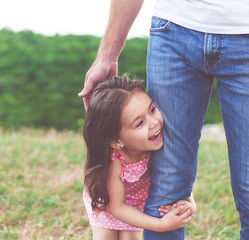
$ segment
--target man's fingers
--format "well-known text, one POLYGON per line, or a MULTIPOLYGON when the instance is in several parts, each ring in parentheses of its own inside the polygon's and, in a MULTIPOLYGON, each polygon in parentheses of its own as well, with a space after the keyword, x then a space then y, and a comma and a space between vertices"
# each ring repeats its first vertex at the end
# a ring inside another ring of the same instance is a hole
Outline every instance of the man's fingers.
POLYGON ((86 90, 83 89, 82 91, 78 93, 78 97, 82 98, 86 96, 88 94, 86 90))
POLYGON ((96 83, 96 80, 90 80, 86 78, 85 80, 84 87, 80 93, 78 93, 78 96, 82 98, 85 97, 90 94, 94 87, 96 83))
POLYGON ((78 96, 82 98, 85 97, 90 94, 93 89, 95 85, 98 80, 98 72, 95 74, 92 73, 92 67, 86 74, 85 76, 84 87, 81 92, 78 93, 78 96))
POLYGON ((89 101, 89 97, 85 96, 87 97, 83 97, 83 101, 86 112, 88 109, 89 101))

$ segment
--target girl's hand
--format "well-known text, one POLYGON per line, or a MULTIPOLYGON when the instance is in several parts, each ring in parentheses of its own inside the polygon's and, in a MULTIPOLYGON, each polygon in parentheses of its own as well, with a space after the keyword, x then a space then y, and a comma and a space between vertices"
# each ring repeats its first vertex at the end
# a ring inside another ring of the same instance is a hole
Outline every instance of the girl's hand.
POLYGON ((160 213, 160 217, 161 216, 167 215, 166 214, 176 208, 172 205, 163 205, 158 209, 160 213))
POLYGON ((190 222, 194 215, 193 215, 191 207, 189 207, 186 203, 185 205, 181 205, 168 212, 165 216, 160 219, 160 223, 158 231, 162 232, 167 231, 171 231, 176 230, 181 228, 186 224, 190 222))
MULTIPOLYGON (((191 195, 188 199, 188 201, 182 200, 177 201, 177 202, 172 205, 165 205, 161 206, 158 210, 159 210, 161 216, 163 216, 169 212, 170 211, 179 206, 184 205, 182 206, 186 205, 190 207, 191 207, 193 214, 193 218, 196 211, 197 207, 192 194, 191 195)), ((182 211, 178 214, 182 214, 184 212, 182 211)))
POLYGON ((174 205, 173 203, 173 207, 177 207, 181 205, 186 205, 190 207, 191 207, 193 214, 196 212, 197 207, 195 201, 191 201, 190 199, 190 197, 188 201, 180 200, 175 203, 174 205))

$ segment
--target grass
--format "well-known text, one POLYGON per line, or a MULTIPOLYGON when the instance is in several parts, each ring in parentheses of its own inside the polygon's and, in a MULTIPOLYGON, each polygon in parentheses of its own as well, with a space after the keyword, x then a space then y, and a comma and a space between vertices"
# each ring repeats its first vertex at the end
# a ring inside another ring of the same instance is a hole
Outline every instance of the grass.
MULTIPOLYGON (((91 239, 91 232, 82 200, 83 181, 82 177, 85 154, 83 141, 80 133, 68 132, 58 132, 52 129, 47 131, 23 128, 17 131, 5 131, 0 129, 0 239, 27 240, 33 239, 64 240, 70 239, 75 240, 82 239, 86 240, 91 239)), ((186 229, 186 239, 239 239, 239 218, 234 205, 230 184, 226 142, 217 142, 210 140, 202 140, 200 145, 198 173, 194 189, 194 193, 198 208, 196 215, 186 229)))

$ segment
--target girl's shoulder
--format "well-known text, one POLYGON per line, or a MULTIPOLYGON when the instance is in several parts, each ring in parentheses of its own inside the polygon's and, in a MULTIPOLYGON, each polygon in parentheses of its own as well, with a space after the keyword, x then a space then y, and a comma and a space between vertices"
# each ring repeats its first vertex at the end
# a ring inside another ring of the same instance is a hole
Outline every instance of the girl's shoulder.
POLYGON ((149 153, 147 157, 145 157, 145 158, 133 163, 126 163, 125 161, 125 157, 123 156, 115 150, 113 150, 113 152, 111 156, 112 161, 116 160, 114 159, 119 159, 122 164, 123 165, 124 165, 128 168, 130 167, 131 168, 137 165, 145 164, 147 165, 150 160, 150 155, 149 153))
POLYGON ((150 155, 146 158, 134 163, 126 164, 125 162, 125 158, 117 152, 116 153, 115 149, 112 155, 112 162, 116 162, 115 166, 117 164, 118 164, 119 161, 122 167, 120 177, 123 182, 126 180, 128 182, 134 182, 139 180, 142 175, 148 170, 149 164, 150 155))

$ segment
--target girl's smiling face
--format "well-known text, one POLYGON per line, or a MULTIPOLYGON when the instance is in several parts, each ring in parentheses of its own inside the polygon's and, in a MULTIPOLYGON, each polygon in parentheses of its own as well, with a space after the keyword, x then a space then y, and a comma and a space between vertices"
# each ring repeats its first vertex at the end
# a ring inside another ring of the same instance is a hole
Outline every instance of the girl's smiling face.
POLYGON ((162 130, 163 122, 163 118, 160 112, 156 107, 151 99, 145 92, 139 91, 133 91, 128 99, 125 104, 121 114, 121 130, 120 135, 118 140, 121 142, 124 147, 123 151, 128 155, 132 156, 136 156, 141 155, 148 151, 152 151, 157 150, 161 148, 163 144, 162 130))

